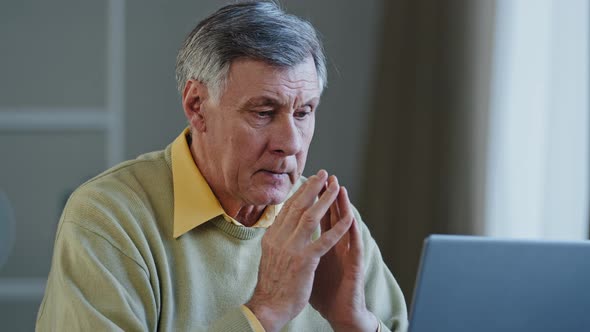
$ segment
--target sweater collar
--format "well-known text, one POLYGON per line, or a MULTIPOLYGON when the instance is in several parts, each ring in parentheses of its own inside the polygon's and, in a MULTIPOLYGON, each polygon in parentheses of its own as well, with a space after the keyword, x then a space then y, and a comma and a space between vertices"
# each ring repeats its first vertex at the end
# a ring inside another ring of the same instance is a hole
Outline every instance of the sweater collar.
MULTIPOLYGON (((192 157, 189 146, 190 129, 186 128, 175 140, 172 144, 171 149, 171 160, 173 177, 174 205, 173 236, 177 238, 185 233, 202 224, 221 215, 227 222, 245 227, 226 213, 197 166, 192 157)), ((271 225, 283 204, 267 206, 261 217, 253 227, 260 227, 265 228, 271 225)))

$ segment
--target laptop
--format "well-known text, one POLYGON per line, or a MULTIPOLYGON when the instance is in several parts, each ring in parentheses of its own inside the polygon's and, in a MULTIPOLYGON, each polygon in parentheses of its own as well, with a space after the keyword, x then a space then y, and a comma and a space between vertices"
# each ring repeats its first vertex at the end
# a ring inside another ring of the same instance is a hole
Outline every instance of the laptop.
POLYGON ((590 332, 590 241, 561 241, 499 239, 471 236, 432 235, 425 240, 410 315, 410 332, 493 332, 558 332, 590 332))

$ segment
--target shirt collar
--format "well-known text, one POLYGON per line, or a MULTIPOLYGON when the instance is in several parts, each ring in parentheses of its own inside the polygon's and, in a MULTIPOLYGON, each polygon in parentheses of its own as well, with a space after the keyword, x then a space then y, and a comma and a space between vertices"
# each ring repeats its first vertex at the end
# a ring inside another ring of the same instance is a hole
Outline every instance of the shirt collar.
MULTIPOLYGON (((189 146, 190 129, 186 128, 175 140, 172 144, 171 151, 172 171, 173 175, 174 207, 173 234, 175 239, 198 226, 216 217, 221 216, 229 222, 242 226, 238 221, 227 215, 194 161, 189 146)), ((279 213, 282 204, 276 205, 268 205, 261 217, 252 227, 269 227, 279 213)))

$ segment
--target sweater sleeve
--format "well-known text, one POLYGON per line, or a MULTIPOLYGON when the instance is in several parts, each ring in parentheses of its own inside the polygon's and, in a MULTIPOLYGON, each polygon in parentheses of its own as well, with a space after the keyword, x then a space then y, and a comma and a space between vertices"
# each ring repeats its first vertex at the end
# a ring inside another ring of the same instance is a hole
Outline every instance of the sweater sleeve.
MULTIPOLYGON (((36 331, 155 331, 163 327, 158 324, 159 310, 147 270, 141 263, 112 244, 106 237, 75 223, 63 222, 59 229, 55 244, 53 260, 44 298, 38 314, 36 331)), ((252 331, 251 323, 239 306, 228 311, 209 326, 197 328, 197 331, 252 331)))
MULTIPOLYGON (((392 274, 384 262, 378 247, 365 224, 360 221, 363 241, 365 270, 365 299, 367 304, 367 308, 380 319, 380 330, 383 332, 389 331, 400 332, 406 332, 408 328, 407 310, 403 294, 392 274)), ((357 220, 360 220, 360 216, 357 211, 356 216, 357 220)))
POLYGON ((140 264, 110 243, 105 237, 74 223, 64 221, 60 226, 55 244, 53 261, 46 288, 45 295, 38 314, 36 331, 72 331, 77 330, 100 331, 155 331, 157 326, 157 308, 147 272, 140 264))

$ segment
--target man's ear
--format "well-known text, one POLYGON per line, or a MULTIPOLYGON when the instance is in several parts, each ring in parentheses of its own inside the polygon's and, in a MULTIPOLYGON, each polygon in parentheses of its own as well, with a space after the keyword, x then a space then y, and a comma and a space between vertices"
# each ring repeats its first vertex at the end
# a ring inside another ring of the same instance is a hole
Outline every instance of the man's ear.
POLYGON ((185 115, 191 127, 198 131, 202 132, 206 131, 206 127, 205 116, 203 106, 208 97, 207 87, 201 82, 192 79, 187 81, 182 96, 182 104, 185 115))

